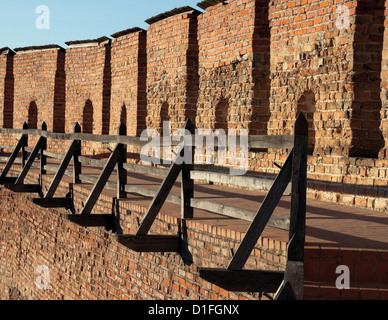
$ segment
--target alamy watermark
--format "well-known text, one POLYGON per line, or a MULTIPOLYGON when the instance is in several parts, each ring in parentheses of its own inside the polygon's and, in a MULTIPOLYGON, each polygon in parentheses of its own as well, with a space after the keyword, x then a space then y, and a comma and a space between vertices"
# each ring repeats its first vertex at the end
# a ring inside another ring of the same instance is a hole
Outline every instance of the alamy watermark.
POLYGON ((240 130, 238 135, 236 130, 228 130, 228 134, 222 129, 213 130, 207 129, 196 129, 194 135, 186 129, 178 129, 171 134, 171 123, 167 121, 163 123, 163 133, 161 136, 155 129, 148 129, 143 131, 140 137, 140 141, 150 141, 141 150, 140 158, 142 162, 146 164, 162 165, 169 165, 174 161, 178 164, 192 164, 194 158, 197 165, 213 165, 228 166, 230 175, 244 175, 248 170, 248 130, 244 129, 240 130), (179 153, 183 148, 183 154, 179 153), (192 154, 194 148, 194 155, 192 154))
POLYGON ((341 29, 349 29, 350 27, 350 10, 348 6, 344 5, 339 5, 336 9, 336 13, 339 15, 337 19, 336 20, 336 28, 341 29))
POLYGON ((337 277, 336 282, 336 287, 338 290, 349 289, 350 289, 350 270, 348 266, 344 265, 341 265, 336 268, 336 274, 340 274, 341 275, 337 277))
POLYGON ((36 28, 39 30, 49 30, 50 28, 50 10, 48 6, 44 5, 40 5, 36 7, 35 12, 35 13, 39 15, 36 19, 35 24, 36 28))
POLYGON ((35 281, 36 288, 40 290, 49 290, 50 288, 50 271, 47 265, 41 265, 37 267, 35 272, 39 275, 38 276, 35 281))

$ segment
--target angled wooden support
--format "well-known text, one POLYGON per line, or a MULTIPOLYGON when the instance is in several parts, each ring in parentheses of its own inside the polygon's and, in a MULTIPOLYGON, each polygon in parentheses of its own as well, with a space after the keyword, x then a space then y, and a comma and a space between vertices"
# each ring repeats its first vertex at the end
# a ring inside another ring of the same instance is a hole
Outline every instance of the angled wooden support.
POLYGON ((152 201, 136 232, 136 235, 146 235, 150 229, 159 212, 168 196, 180 173, 183 165, 182 161, 177 160, 178 158, 183 157, 184 148, 182 148, 173 164, 171 166, 167 175, 161 185, 156 195, 152 201))
POLYGON ((54 195, 60 182, 61 181, 70 162, 74 155, 74 153, 77 149, 78 145, 78 142, 74 140, 71 144, 65 156, 62 160, 60 165, 50 185, 48 190, 43 198, 37 198, 33 199, 34 203, 46 208, 62 208, 71 209, 73 205, 71 197, 54 198, 54 195))
POLYGON ((16 146, 6 164, 0 176, 0 184, 12 184, 16 182, 17 178, 7 177, 8 174, 18 155, 21 150, 22 150, 22 155, 24 152, 24 148, 27 144, 28 140, 28 135, 24 134, 23 134, 19 140, 16 146))
POLYGON ((191 171, 194 170, 194 146, 192 142, 192 137, 194 137, 195 132, 195 128, 192 122, 188 119, 185 125, 185 133, 184 131, 185 138, 189 138, 184 140, 184 160, 182 168, 181 198, 181 218, 186 219, 193 218, 193 212, 194 208, 191 206, 190 201, 194 196, 194 181, 191 177, 191 171))
POLYGON ((291 178, 293 150, 288 157, 277 177, 272 187, 265 198, 255 217, 251 223, 245 236, 235 254, 229 264, 228 270, 242 270, 253 249, 261 235, 271 216, 289 183, 291 178))
POLYGON ((175 160, 171 166, 158 191, 152 201, 135 234, 135 235, 117 235, 117 241, 131 250, 142 252, 178 252, 180 244, 180 236, 175 235, 171 236, 159 235, 147 235, 152 225, 161 209, 181 171, 183 166, 182 158, 184 155, 184 147, 182 147, 175 160))
POLYGON ((295 123, 294 147, 280 171, 274 183, 260 207, 237 251, 230 262, 226 270, 218 269, 200 268, 200 276, 213 283, 230 291, 254 291, 275 293, 274 299, 303 299, 303 269, 305 233, 306 203, 307 165, 307 140, 308 130, 307 121, 301 113, 295 123), (290 231, 287 255, 286 271, 273 273, 266 271, 248 271, 243 268, 262 233, 286 188, 290 181, 292 182, 292 192, 290 216, 290 231))
POLYGON ((87 227, 104 227, 108 228, 112 227, 111 219, 115 220, 113 214, 106 215, 102 214, 96 214, 92 215, 91 213, 97 201, 116 165, 118 161, 119 157, 120 148, 120 144, 118 144, 110 156, 103 169, 83 207, 79 214, 75 215, 68 215, 68 219, 82 226, 87 227))
POLYGON ((287 259, 285 277, 281 286, 275 296, 275 299, 282 299, 289 296, 294 292, 296 299, 303 299, 304 260, 305 231, 306 225, 306 199, 307 177, 307 161, 308 139, 308 123, 302 112, 300 113, 295 123, 294 143, 292 169, 292 179, 290 220, 289 241, 287 248, 287 259))
POLYGON ((45 146, 46 142, 46 138, 42 137, 40 137, 37 142, 32 151, 26 163, 18 177, 15 183, 18 184, 23 184, 24 180, 28 173, 40 150, 45 146))

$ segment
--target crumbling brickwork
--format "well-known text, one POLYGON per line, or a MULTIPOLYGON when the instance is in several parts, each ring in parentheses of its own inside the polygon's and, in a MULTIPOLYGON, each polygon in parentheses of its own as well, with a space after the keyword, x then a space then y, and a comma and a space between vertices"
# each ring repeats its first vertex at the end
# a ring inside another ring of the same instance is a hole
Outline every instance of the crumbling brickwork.
POLYGON ((168 18, 157 17, 146 20, 151 24, 147 32, 147 127, 161 131, 163 125, 163 121, 171 121, 171 125, 172 129, 182 128, 187 118, 190 118, 194 123, 198 89, 198 56, 197 33, 197 18, 198 12, 189 7, 183 9, 171 12, 167 14, 168 18))

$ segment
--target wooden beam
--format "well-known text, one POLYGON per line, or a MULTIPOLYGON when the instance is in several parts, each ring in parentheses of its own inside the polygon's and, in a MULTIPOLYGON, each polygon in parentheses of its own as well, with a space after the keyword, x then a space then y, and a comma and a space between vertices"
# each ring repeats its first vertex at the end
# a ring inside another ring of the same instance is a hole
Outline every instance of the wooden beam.
POLYGON ((17 193, 41 193, 41 186, 39 185, 18 184, 5 184, 5 187, 10 190, 17 193))
POLYGON ((17 178, 18 177, 3 177, 5 178, 0 178, 0 184, 14 184, 16 182, 17 178))
MULTIPOLYGON (((195 149, 190 140, 190 145, 184 144, 183 148, 184 152, 184 160, 182 168, 181 194, 181 201, 182 199, 181 208, 181 218, 186 219, 193 218, 193 214, 194 210, 190 203, 190 199, 194 197, 194 180, 190 178, 190 173, 194 168, 194 155, 195 149)), ((185 129, 185 136, 187 132, 189 137, 193 137, 195 133, 195 127, 189 118, 186 122, 184 129, 185 129)))
MULTIPOLYGON (((266 191, 269 191, 272 186, 274 182, 274 178, 267 178, 269 179, 245 175, 243 176, 236 176, 224 173, 219 172, 198 170, 193 170, 190 174, 191 178, 195 180, 200 180, 213 182, 217 183, 221 183, 227 185, 231 185, 248 188, 266 191)), ((290 194, 291 190, 291 185, 290 183, 285 192, 290 194)))
POLYGON ((267 271, 245 270, 236 271, 221 269, 203 268, 199 268, 200 277, 211 283, 229 291, 258 292, 264 292, 273 293, 277 291, 284 278, 284 272, 280 271, 267 271))
POLYGON ((22 184, 32 165, 35 159, 42 147, 43 146, 44 146, 45 139, 44 137, 40 137, 35 146, 28 159, 26 164, 23 169, 19 175, 17 181, 14 183, 18 184, 22 184))
POLYGON ((67 168, 73 156, 77 146, 77 142, 73 141, 68 150, 58 169, 53 179, 45 196, 45 198, 52 198, 54 195, 58 186, 64 175, 67 168))
POLYGON ((109 230, 114 230, 114 224, 115 216, 112 214, 90 214, 86 215, 74 214, 69 214, 71 215, 67 215, 68 220, 81 226, 86 227, 104 227, 109 230))
POLYGON ((128 248, 137 252, 179 252, 180 241, 180 237, 177 235, 147 235, 143 236, 137 235, 117 235, 117 241, 128 248))
MULTIPOLYGON (((41 178, 45 173, 46 175, 45 165, 47 165, 47 158, 44 152, 47 148, 47 138, 43 137, 41 144, 40 151, 40 172, 41 178)), ((43 122, 41 128, 42 131, 47 131, 47 126, 46 122, 43 122)))
POLYGON ((117 163, 119 154, 119 149, 117 145, 114 151, 113 151, 108 160, 98 179, 91 192, 83 208, 80 213, 82 215, 86 215, 90 214, 102 191, 117 163))
POLYGON ((228 266, 228 270, 242 270, 249 256, 261 235, 271 216, 291 179, 292 164, 293 152, 291 152, 276 179, 271 189, 268 193, 256 215, 249 227, 244 238, 228 266))
MULTIPOLYGON (((119 142, 118 146, 118 150, 117 169, 117 199, 121 199, 126 198, 126 194, 125 187, 127 183, 127 171, 124 167, 124 165, 127 161, 127 146, 124 144, 120 144, 119 142)), ((127 130, 126 126, 122 123, 118 126, 117 132, 118 136, 126 136, 127 134, 127 130)))
MULTIPOLYGON (((146 235, 151 227, 155 219, 164 203, 170 192, 174 184, 182 169, 183 163, 177 164, 176 159, 170 169, 167 175, 161 185, 157 193, 147 211, 147 212, 141 222, 141 223, 136 232, 136 235, 146 235)), ((183 147, 178 154, 177 158, 183 156, 183 147)))
MULTIPOLYGON (((253 221, 257 213, 256 211, 253 211, 235 207, 225 205, 221 203, 212 202, 204 200, 196 199, 190 199, 190 205, 194 208, 211 212, 219 214, 233 218, 240 219, 251 222, 253 221)), ((289 218, 284 217, 275 215, 272 215, 269 220, 267 225, 276 228, 288 231, 290 222, 289 218)))
POLYGON ((304 261, 304 255, 305 231, 306 209, 306 199, 307 177, 307 158, 308 124, 302 112, 300 113, 295 123, 294 149, 293 153, 292 170, 292 175, 291 180, 292 184, 291 197, 290 222, 290 227, 289 238, 290 242, 288 248, 288 259, 294 261, 304 261))
MULTIPOLYGON (((23 169, 24 165, 25 166, 28 156, 26 149, 27 149, 28 143, 28 135, 24 135, 26 136, 26 138, 22 146, 21 152, 22 150, 21 163, 21 168, 23 169)), ((27 130, 28 129, 28 125, 25 121, 23 125, 23 130, 27 130)))
POLYGON ((33 199, 33 203, 45 208, 60 208, 71 209, 72 207, 72 199, 68 197, 63 197, 59 198, 35 198, 33 199))
MULTIPOLYGON (((76 184, 81 183, 80 176, 82 173, 82 166, 79 160, 79 158, 81 155, 81 141, 79 140, 74 139, 76 145, 73 154, 73 183, 76 184)), ((81 131, 81 127, 78 122, 76 122, 74 128, 74 133, 80 133, 81 131)))
POLYGON ((28 135, 22 135, 20 139, 12 153, 7 162, 0 176, 0 180, 6 178, 6 177, 15 161, 20 151, 25 145, 28 137, 26 136, 28 135))

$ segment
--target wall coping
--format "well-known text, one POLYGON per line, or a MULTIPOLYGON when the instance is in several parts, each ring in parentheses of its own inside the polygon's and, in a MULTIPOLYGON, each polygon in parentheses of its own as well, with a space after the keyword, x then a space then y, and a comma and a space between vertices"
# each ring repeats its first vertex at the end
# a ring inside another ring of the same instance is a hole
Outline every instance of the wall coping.
POLYGON ((185 13, 191 13, 197 15, 201 15, 199 14, 203 13, 189 6, 186 6, 177 8, 174 9, 160 14, 150 18, 144 21, 148 24, 151 25, 155 23, 173 16, 185 13))
POLYGON ((95 39, 79 40, 65 42, 66 45, 68 45, 68 48, 79 48, 86 47, 97 46, 101 44, 106 44, 110 42, 112 40, 111 39, 105 36, 95 39))

